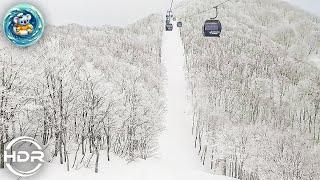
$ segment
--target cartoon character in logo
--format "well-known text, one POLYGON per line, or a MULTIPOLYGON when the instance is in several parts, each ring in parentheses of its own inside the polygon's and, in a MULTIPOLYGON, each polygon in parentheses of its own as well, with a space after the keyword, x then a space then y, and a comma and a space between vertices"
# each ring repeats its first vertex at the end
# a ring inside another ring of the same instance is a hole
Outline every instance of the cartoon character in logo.
POLYGON ((33 26, 34 25, 30 24, 31 17, 32 18, 30 14, 23 15, 25 14, 22 13, 20 13, 13 19, 14 25, 13 29, 15 34, 21 36, 25 36, 31 34, 33 31, 33 26))

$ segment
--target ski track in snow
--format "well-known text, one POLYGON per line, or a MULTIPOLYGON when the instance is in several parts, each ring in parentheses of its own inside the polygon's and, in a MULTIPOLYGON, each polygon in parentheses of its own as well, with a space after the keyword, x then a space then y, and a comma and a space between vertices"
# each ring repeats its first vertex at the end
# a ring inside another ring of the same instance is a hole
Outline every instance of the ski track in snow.
MULTIPOLYGON (((114 180, 230 180, 234 179, 223 176, 219 176, 204 172, 199 160, 193 147, 191 131, 191 127, 192 123, 190 118, 187 113, 190 105, 187 101, 187 84, 184 72, 184 65, 185 59, 183 45, 179 33, 179 29, 175 28, 172 32, 164 32, 162 43, 162 61, 165 65, 167 72, 166 94, 167 100, 167 112, 165 122, 165 129, 159 139, 159 153, 156 157, 146 160, 141 160, 128 164, 119 158, 112 157, 111 162, 107 162, 102 154, 101 160, 99 164, 99 173, 96 174, 93 167, 76 170, 71 169, 71 171, 67 173, 65 165, 61 165, 57 162, 48 164, 40 173, 35 176, 28 178, 22 178, 20 179, 41 180, 45 179, 48 180, 101 180, 105 179, 114 180)), ((1 179, 8 180, 18 179, 5 170, 0 173, 1 179)))

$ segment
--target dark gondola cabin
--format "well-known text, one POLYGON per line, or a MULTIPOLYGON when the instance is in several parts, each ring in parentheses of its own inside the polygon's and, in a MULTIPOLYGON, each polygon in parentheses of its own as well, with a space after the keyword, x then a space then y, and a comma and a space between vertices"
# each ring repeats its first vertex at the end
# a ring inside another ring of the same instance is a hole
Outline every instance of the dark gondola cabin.
POLYGON ((173 29, 173 25, 171 24, 166 24, 165 28, 167 32, 168 31, 172 31, 173 29))
POLYGON ((177 22, 177 27, 182 27, 182 22, 177 22))
POLYGON ((219 20, 211 19, 210 20, 206 20, 203 27, 203 35, 206 37, 220 37, 221 32, 222 28, 221 22, 219 20))

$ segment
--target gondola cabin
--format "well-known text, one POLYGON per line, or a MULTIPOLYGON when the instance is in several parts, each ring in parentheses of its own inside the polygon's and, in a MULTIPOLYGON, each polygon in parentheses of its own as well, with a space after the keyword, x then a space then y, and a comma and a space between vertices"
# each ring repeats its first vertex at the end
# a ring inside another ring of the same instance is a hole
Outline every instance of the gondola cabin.
POLYGON ((177 22, 177 27, 181 28, 182 26, 182 22, 177 22))
POLYGON ((219 20, 213 19, 209 19, 211 20, 206 20, 203 27, 203 35, 206 37, 220 37, 221 32, 222 28, 221 22, 219 20))
POLYGON ((166 31, 172 31, 173 30, 173 26, 170 22, 168 25, 167 23, 165 27, 166 31))

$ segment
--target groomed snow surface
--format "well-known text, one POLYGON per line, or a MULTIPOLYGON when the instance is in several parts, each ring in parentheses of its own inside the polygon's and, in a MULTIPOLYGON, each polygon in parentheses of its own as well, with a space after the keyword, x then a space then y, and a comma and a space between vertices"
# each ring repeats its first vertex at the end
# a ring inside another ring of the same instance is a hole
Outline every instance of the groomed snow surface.
MULTIPOLYGON (((58 162, 48 163, 41 171, 38 175, 24 179, 41 180, 101 180, 105 179, 114 180, 231 180, 232 178, 222 176, 218 176, 205 172, 202 168, 198 158, 193 148, 191 133, 191 119, 187 115, 189 104, 187 101, 187 85, 184 73, 184 64, 185 60, 183 47, 179 33, 179 29, 175 28, 172 32, 164 32, 162 46, 162 61, 165 65, 167 72, 166 94, 167 96, 167 113, 165 123, 166 128, 159 139, 160 145, 159 153, 157 156, 147 160, 142 160, 135 162, 129 164, 122 160, 113 158, 111 162, 107 162, 104 156, 100 160, 99 173, 93 173, 94 166, 87 168, 82 168, 78 170, 71 169, 71 171, 67 173, 65 165, 59 165, 58 162)), ((7 180, 18 179, 5 170, 0 173, 0 179, 7 180)))

